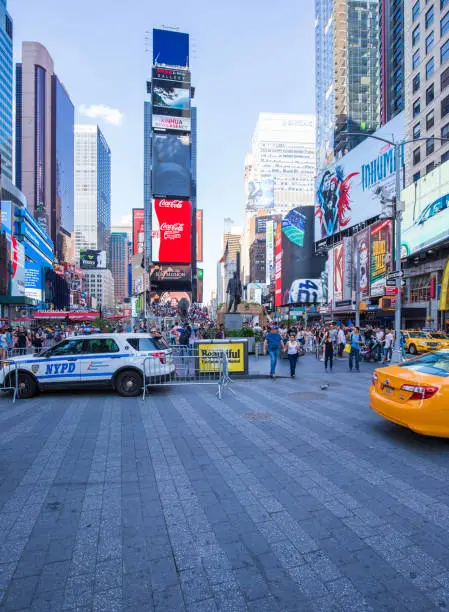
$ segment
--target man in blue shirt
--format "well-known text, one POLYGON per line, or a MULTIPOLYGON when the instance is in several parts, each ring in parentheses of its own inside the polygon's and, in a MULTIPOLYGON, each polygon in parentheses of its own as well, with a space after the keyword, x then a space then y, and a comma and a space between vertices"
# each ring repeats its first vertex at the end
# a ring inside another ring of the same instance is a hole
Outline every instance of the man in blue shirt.
POLYGON ((355 359, 355 367, 357 372, 359 371, 360 355, 360 350, 362 342, 362 337, 360 333, 360 329, 357 327, 355 327, 352 332, 350 338, 351 347, 349 359, 349 368, 351 372, 353 369, 353 362, 355 359))
POLYGON ((267 335, 265 339, 264 346, 264 352, 266 353, 267 349, 270 357, 270 377, 277 378, 275 373, 279 351, 279 350, 284 348, 283 342, 281 336, 280 336, 278 327, 273 327, 267 335))

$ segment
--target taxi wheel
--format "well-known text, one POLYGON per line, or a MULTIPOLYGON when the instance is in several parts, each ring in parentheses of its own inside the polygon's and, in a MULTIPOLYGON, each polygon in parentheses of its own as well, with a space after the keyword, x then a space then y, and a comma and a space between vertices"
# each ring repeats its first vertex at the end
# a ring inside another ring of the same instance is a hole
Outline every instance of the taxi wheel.
POLYGON ((117 391, 120 396, 125 397, 135 397, 139 395, 142 390, 143 384, 143 380, 141 374, 133 370, 126 370, 119 373, 116 380, 115 386, 117 391))
POLYGON ((415 345, 414 344, 410 344, 409 348, 409 352, 411 355, 415 355, 417 354, 417 350, 415 345))
POLYGON ((36 394, 37 386, 35 381, 31 375, 24 373, 19 373, 18 378, 18 394, 21 399, 27 399, 32 397, 36 394))

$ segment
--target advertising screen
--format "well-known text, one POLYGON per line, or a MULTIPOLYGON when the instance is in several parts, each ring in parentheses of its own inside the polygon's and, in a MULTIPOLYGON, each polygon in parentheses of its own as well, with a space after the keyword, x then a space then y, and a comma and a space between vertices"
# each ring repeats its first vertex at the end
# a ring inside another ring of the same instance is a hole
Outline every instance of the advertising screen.
POLYGON ((388 271, 391 271, 392 235, 392 223, 389 219, 377 224, 371 229, 370 236, 371 247, 370 270, 370 296, 377 297, 385 295, 386 276, 388 271))
POLYGON ((153 193, 162 196, 176 196, 189 198, 191 194, 191 160, 190 139, 190 135, 160 134, 155 134, 152 139, 153 143, 152 179, 153 183, 153 193))
POLYGON ((144 250, 144 209, 132 208, 132 234, 133 238, 132 247, 132 255, 142 254, 144 250))
POLYGON ((152 127, 156 130, 163 130, 161 131, 170 130, 186 132, 191 132, 191 119, 187 117, 176 117, 165 115, 152 114, 152 127))
POLYGON ((152 87, 153 87, 167 83, 174 84, 181 87, 190 86, 191 74, 189 70, 179 68, 167 67, 156 67, 158 66, 152 68, 152 87))
POLYGON ((322 259, 315 256, 313 227, 314 221, 314 211, 312 206, 303 206, 291 210, 282 221, 282 296, 281 305, 300 303, 323 303, 327 290, 324 281, 323 272, 324 264, 322 259))
POLYGON ((160 107, 168 109, 173 109, 186 111, 190 111, 190 87, 183 88, 170 85, 168 83, 161 85, 153 83, 152 93, 153 95, 153 107, 160 107))
POLYGON ((344 244, 342 243, 334 248, 334 286, 333 295, 335 304, 336 306, 336 302, 343 300, 343 290, 344 268, 344 244))
POLYGON ((153 29, 153 64, 173 66, 189 66, 189 34, 172 30, 160 29, 153 29))
POLYGON ((156 292, 165 291, 190 291, 192 287, 191 268, 189 265, 184 265, 180 264, 176 265, 161 265, 152 266, 150 276, 151 290, 156 292))
MULTIPOLYGON (((395 162, 394 149, 388 144, 367 137, 363 142, 319 175, 315 184, 315 241, 329 237, 353 226, 378 216, 382 210, 382 203, 395 195, 395 162)), ((393 136, 396 141, 404 139, 404 113, 400 113, 393 119, 375 133, 375 135, 391 140, 393 136)), ((402 148, 401 157, 401 166, 404 166, 404 156, 402 148)))
POLYGON ((12 203, 9 201, 0 201, 0 230, 10 237, 12 230, 12 203))
POLYGON ((247 210, 265 209, 274 208, 274 188, 275 184, 274 179, 265 179, 260 181, 254 180, 248 180, 247 185, 247 210))
POLYGON ((153 198, 152 219, 152 255, 153 261, 161 263, 191 263, 191 205, 190 201, 182 200, 173 200, 153 198))
POLYGON ((203 210, 197 208, 196 213, 196 262, 203 262, 203 210))
POLYGON ((21 297, 25 296, 25 250, 24 245, 13 236, 11 236, 11 262, 12 266, 11 291, 11 296, 17 297, 21 297))
POLYGON ((370 231, 366 229, 354 235, 353 246, 354 251, 353 254, 354 286, 356 290, 356 276, 355 272, 357 268, 357 263, 359 263, 360 269, 360 278, 359 285, 360 299, 364 300, 369 297, 370 261, 370 231))
POLYGON ((278 307, 282 305, 282 267, 283 263, 282 250, 282 224, 280 223, 276 226, 275 235, 275 306, 278 307))
POLYGON ((274 246, 275 223, 272 219, 266 222, 266 285, 271 286, 272 279, 274 271, 274 246))
POLYGON ((449 163, 445 162, 436 168, 422 179, 414 183, 401 192, 401 198, 404 202, 405 208, 403 215, 401 243, 401 256, 404 258, 429 248, 448 239, 449 217, 449 163))
POLYGON ((102 269, 106 268, 106 252, 98 250, 80 249, 80 267, 83 269, 102 269))
POLYGON ((25 296, 39 301, 42 301, 43 296, 42 267, 38 264, 31 262, 26 262, 25 267, 24 285, 25 287, 25 296))

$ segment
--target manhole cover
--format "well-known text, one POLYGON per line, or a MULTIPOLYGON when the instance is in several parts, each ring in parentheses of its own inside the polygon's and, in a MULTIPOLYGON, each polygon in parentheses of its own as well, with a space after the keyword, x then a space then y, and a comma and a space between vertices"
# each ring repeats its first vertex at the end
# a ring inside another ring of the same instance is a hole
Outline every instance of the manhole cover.
POLYGON ((243 415, 243 417, 251 421, 267 421, 272 419, 272 415, 271 413, 261 412, 248 412, 243 415))
POLYGON ((324 393, 318 392, 294 392, 287 395, 291 398, 294 398, 308 400, 316 400, 325 399, 329 396, 324 393))

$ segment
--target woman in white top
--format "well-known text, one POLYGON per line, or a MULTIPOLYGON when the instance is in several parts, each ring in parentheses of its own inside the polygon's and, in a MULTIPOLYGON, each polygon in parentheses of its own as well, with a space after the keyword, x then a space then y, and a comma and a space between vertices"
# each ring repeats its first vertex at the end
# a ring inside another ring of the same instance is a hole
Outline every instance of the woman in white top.
POLYGON ((291 377, 294 378, 296 369, 297 361, 299 354, 301 350, 301 343, 295 338, 295 334, 292 332, 290 332, 288 341, 284 345, 284 352, 288 352, 287 353, 290 364, 290 369, 291 377))

